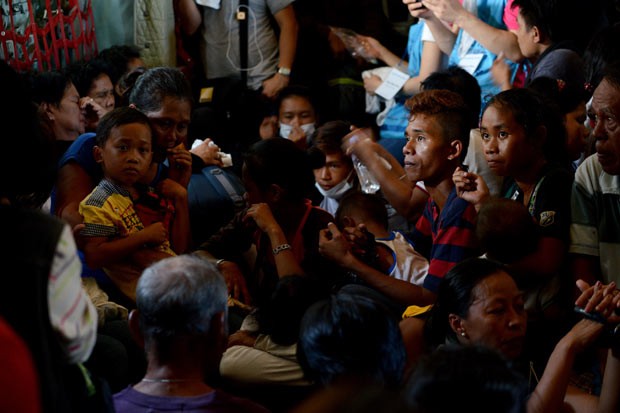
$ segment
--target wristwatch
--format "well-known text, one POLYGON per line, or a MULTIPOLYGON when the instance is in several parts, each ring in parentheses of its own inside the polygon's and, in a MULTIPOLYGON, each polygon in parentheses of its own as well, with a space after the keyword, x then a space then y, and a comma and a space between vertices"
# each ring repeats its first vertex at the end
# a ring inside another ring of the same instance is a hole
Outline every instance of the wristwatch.
POLYGON ((282 67, 278 67, 277 73, 281 74, 279 75, 288 76, 286 77, 290 76, 291 72, 291 70, 290 68, 282 67))

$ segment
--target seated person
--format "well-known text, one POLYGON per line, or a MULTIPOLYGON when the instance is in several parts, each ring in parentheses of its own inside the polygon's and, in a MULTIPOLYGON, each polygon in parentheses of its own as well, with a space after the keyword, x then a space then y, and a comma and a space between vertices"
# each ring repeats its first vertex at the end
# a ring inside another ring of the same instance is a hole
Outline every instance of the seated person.
MULTIPOLYGON (((570 289, 564 269, 567 255, 570 219, 570 198, 573 176, 569 169, 562 116, 546 104, 543 97, 528 89, 513 89, 499 93, 491 99, 483 113, 480 127, 486 158, 490 167, 497 175, 505 177, 502 197, 521 202, 538 225, 539 238, 533 252, 510 265, 517 272, 520 286, 535 287, 536 291, 553 290, 553 295, 538 296, 535 301, 527 301, 527 309, 530 320, 539 319, 558 320, 566 310, 570 310, 570 305, 555 307, 560 313, 543 311, 549 303, 539 300, 562 300, 562 294, 570 289)), ((474 203, 478 209, 489 196, 484 180, 476 174, 459 169, 453 174, 459 197, 474 203)))
POLYGON ((535 0, 513 0, 513 7, 518 7, 517 19, 519 27, 516 33, 521 53, 533 63, 526 79, 525 86, 529 86, 532 81, 540 77, 549 77, 553 79, 561 79, 568 84, 583 87, 585 80, 584 65, 579 52, 569 39, 579 39, 579 34, 586 35, 582 33, 576 33, 583 29, 584 25, 581 19, 583 15, 576 11, 582 9, 580 2, 576 0, 565 0, 561 1, 553 0, 542 2, 535 0))
POLYGON ((511 363, 495 350, 480 346, 469 346, 447 345, 439 348, 419 363, 410 377, 403 392, 415 412, 440 413, 458 410, 475 411, 479 413, 514 413, 525 412, 528 393, 528 386, 526 378, 513 369, 511 363), (450 388, 451 396, 446 398, 445 391, 450 388))
POLYGON ((161 196, 157 202, 160 207, 160 221, 150 223, 141 221, 133 202, 141 197, 157 198, 158 194, 138 183, 148 171, 152 161, 152 134, 148 118, 135 108, 123 107, 111 112, 100 122, 94 154, 96 161, 101 164, 104 177, 89 196, 81 202, 79 212, 83 216, 84 228, 80 233, 84 238, 84 250, 86 261, 91 268, 103 267, 109 277, 126 297, 135 300, 135 287, 142 270, 151 263, 169 256, 184 252, 187 247, 187 235, 189 231, 186 190, 179 184, 169 179, 163 180, 158 189, 161 196))
POLYGON ((75 63, 69 67, 68 73, 78 92, 80 97, 84 98, 85 108, 85 130, 94 132, 101 118, 115 107, 115 100, 114 87, 110 78, 111 68, 109 65, 100 59, 94 59, 90 61, 81 61, 75 63))
POLYGON ((309 89, 302 86, 289 86, 282 89, 278 94, 275 106, 278 115, 269 116, 264 118, 260 126, 259 133, 261 139, 266 139, 276 137, 280 137, 291 140, 304 149, 307 147, 314 132, 318 121, 317 108, 313 97, 309 89))
POLYGON ((344 153, 341 147, 341 139, 351 131, 348 123, 341 121, 330 121, 318 128, 316 133, 312 139, 312 145, 310 149, 311 156, 316 157, 316 163, 313 167, 315 180, 315 186, 322 196, 319 206, 334 216, 341 198, 351 191, 357 190, 359 186, 351 158, 344 153))
POLYGON ((214 261, 218 259, 218 267, 227 281, 231 295, 245 303, 251 303, 259 307, 269 300, 280 277, 293 274, 315 274, 328 286, 337 282, 339 272, 337 268, 319 255, 318 250, 319 230, 325 228, 333 218, 325 211, 312 205, 306 198, 314 182, 309 159, 306 153, 288 139, 268 139, 259 141, 250 147, 246 154, 242 169, 242 180, 247 191, 246 198, 250 207, 236 215, 231 222, 199 247, 197 253, 214 261))
POLYGON ((306 311, 301 323, 298 350, 298 359, 308 380, 327 387, 341 380, 351 379, 360 384, 377 384, 390 388, 398 388, 403 377, 405 354, 405 350, 396 320, 390 315, 387 308, 380 303, 366 296, 341 292, 325 300, 317 302, 306 311))
POLYGON ((429 260, 429 270, 422 287, 390 277, 368 265, 355 256, 348 241, 333 223, 321 233, 319 248, 321 253, 357 276, 370 286, 400 305, 428 305, 434 302, 439 281, 454 264, 477 253, 477 244, 474 234, 474 222, 476 211, 473 205, 458 198, 454 185, 449 177, 460 164, 467 149, 471 118, 471 113, 461 97, 456 93, 445 90, 424 91, 407 101, 412 113, 407 130, 407 144, 404 148, 406 176, 412 182, 423 181, 430 197, 422 215, 410 237, 416 250, 429 260))
POLYGON ((388 230, 387 221, 387 212, 383 200, 375 195, 358 192, 347 194, 342 200, 335 217, 336 223, 341 230, 361 226, 375 242, 371 247, 374 256, 370 257, 370 264, 378 264, 380 270, 389 276, 421 286, 428 271, 428 260, 415 250, 410 240, 401 232, 388 230))
MULTIPOLYGON (((595 411, 598 399, 569 385, 569 381, 576 356, 594 343, 603 331, 606 320, 617 323, 620 319, 613 312, 619 304, 615 285, 606 286, 598 285, 590 289, 585 282, 580 284, 583 293, 575 304, 585 310, 590 316, 579 321, 557 343, 548 361, 542 366, 537 366, 528 361, 529 354, 523 354, 523 346, 527 328, 527 318, 522 294, 513 279, 501 264, 480 258, 475 258, 459 263, 451 269, 441 283, 436 302, 425 322, 415 318, 404 319, 401 323, 401 330, 408 348, 435 348, 451 343, 466 346, 478 345, 497 350, 507 358, 518 361, 521 356, 525 356, 524 362, 515 364, 515 369, 522 365, 524 374, 529 374, 544 366, 544 372, 530 383, 530 396, 527 401, 527 412, 550 412, 569 411, 588 412, 595 411), (603 322, 593 321, 591 313, 595 309, 600 312, 599 319, 603 322), (563 410, 566 402, 573 410, 563 410)), ((601 401, 617 397, 618 384, 616 371, 609 369, 605 374, 601 401)), ((615 351, 610 351, 608 365, 618 366, 619 360, 615 351)))
POLYGON ((146 351, 148 362, 146 374, 140 382, 114 395, 114 407, 118 413, 157 411, 179 412, 183 411, 206 412, 218 411, 235 412, 267 412, 264 408, 246 400, 234 397, 214 388, 207 378, 215 372, 226 342, 227 292, 225 282, 214 266, 198 258, 185 255, 165 259, 146 269, 142 275, 137 287, 137 309, 130 314, 130 326, 134 336, 146 351))
POLYGON ((128 45, 115 45, 103 50, 99 52, 98 58, 105 62, 111 66, 110 79, 114 86, 114 90, 116 94, 117 104, 123 93, 119 86, 120 79, 126 74, 138 68, 142 68, 146 67, 139 50, 136 46, 128 45))

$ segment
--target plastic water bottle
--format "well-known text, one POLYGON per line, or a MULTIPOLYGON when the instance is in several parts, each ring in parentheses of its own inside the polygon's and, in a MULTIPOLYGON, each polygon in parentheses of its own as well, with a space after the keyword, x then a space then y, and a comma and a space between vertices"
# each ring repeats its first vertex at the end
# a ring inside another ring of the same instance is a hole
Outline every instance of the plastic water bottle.
POLYGON ((373 194, 380 190, 380 184, 368 169, 361 161, 357 156, 353 155, 352 156, 353 165, 356 171, 361 187, 362 191, 369 194, 373 194))

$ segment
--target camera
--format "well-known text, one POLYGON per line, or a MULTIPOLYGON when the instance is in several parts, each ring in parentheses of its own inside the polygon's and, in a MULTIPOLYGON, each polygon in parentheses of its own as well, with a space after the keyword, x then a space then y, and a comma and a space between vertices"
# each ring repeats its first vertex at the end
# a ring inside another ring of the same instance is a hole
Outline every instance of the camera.
POLYGON ((608 325, 607 319, 600 314, 595 312, 590 313, 585 311, 582 307, 574 306, 574 312, 586 318, 604 325, 605 329, 599 338, 596 343, 599 347, 606 348, 614 347, 615 348, 620 348, 620 324, 614 325, 608 325))

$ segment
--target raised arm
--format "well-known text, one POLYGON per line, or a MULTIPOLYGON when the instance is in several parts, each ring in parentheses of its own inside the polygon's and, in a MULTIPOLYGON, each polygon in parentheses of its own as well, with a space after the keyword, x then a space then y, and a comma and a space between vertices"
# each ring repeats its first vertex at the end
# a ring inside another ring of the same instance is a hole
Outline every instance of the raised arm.
POLYGON ((409 79, 404 85, 402 91, 407 95, 414 95, 420 92, 421 83, 432 73, 437 71, 440 69, 442 60, 443 53, 435 41, 425 41, 424 40, 420 65, 420 70, 418 75, 409 79))
POLYGON ((194 0, 175 0, 175 12, 178 13, 184 33, 191 36, 198 30, 202 22, 201 12, 194 0))
POLYGON ((166 179, 159 184, 158 189, 163 196, 171 200, 174 204, 175 214, 170 226, 170 243, 174 252, 178 254, 182 254, 188 251, 191 244, 191 236, 187 190, 178 183, 170 179, 166 179))
POLYGON ((487 49, 498 56, 502 51, 506 58, 514 62, 520 62, 524 58, 521 52, 518 44, 516 35, 510 31, 496 28, 489 25, 468 11, 464 9, 458 0, 423 0, 423 4, 439 19, 465 31, 487 49))
POLYGON ((246 219, 253 219, 259 228, 268 235, 272 248, 277 272, 279 277, 290 275, 302 275, 304 272, 299 262, 298 263, 282 229, 273 216, 269 207, 266 203, 252 204, 246 215, 246 219))
POLYGON ((380 145, 369 138, 369 132, 364 130, 356 130, 350 135, 357 135, 362 138, 348 146, 347 153, 354 154, 365 164, 381 185, 382 194, 386 199, 397 211, 400 214, 410 221, 415 222, 420 215, 428 199, 428 195, 407 179, 404 169, 393 156, 380 145), (391 169, 382 161, 383 158, 387 161, 391 169))
POLYGON ((408 8, 410 13, 413 17, 422 18, 430 29, 437 44, 441 51, 447 55, 450 55, 456 40, 456 36, 458 32, 458 27, 453 25, 452 29, 447 26, 430 10, 426 8, 424 4, 418 0, 403 0, 403 2, 408 8))

